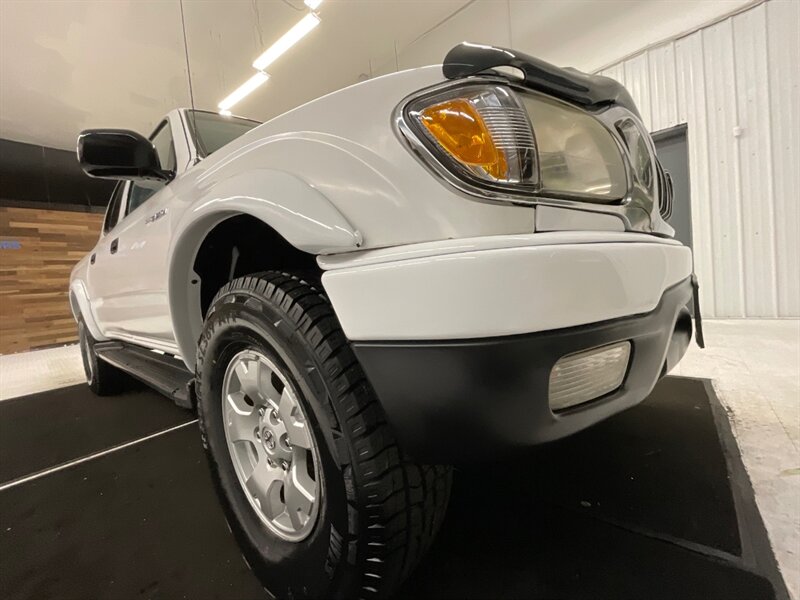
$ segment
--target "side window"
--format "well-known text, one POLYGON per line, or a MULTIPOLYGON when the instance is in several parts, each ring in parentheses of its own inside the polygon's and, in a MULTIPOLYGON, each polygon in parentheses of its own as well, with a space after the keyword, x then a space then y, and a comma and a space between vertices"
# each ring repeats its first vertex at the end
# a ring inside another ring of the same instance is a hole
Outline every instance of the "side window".
POLYGON ((125 182, 121 181, 116 185, 109 201, 103 225, 103 234, 108 233, 115 225, 119 219, 121 204, 125 182))
MULTIPOLYGON (((164 120, 159 126, 150 139, 156 150, 159 160, 162 169, 174 171, 176 168, 176 157, 173 138, 168 121, 164 120)), ((152 187, 131 183, 130 190, 125 215, 129 214, 145 202, 165 184, 154 183, 152 187)))
POLYGON ((141 205, 145 203, 159 188, 148 188, 132 182, 130 190, 128 201, 126 209, 126 215, 132 212, 141 205))
POLYGON ((176 170, 176 157, 174 143, 169 123, 165 120, 160 125, 154 135, 150 138, 156 150, 160 163, 162 169, 172 171, 176 170))

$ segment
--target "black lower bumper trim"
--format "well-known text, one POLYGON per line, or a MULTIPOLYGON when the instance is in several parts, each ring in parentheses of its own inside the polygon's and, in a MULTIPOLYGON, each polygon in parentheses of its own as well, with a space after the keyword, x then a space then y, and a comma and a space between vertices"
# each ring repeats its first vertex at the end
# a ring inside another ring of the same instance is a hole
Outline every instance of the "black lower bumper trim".
POLYGON ((693 298, 692 280, 688 278, 666 291, 657 307, 650 313, 571 328, 508 337, 458 341, 354 342, 353 347, 401 443, 418 459, 427 461, 457 462, 507 449, 550 441, 571 434, 638 403, 650 393, 658 379, 681 359, 691 339, 692 325, 687 305, 693 298), (549 376, 554 363, 565 355, 623 340, 631 340, 632 352, 628 372, 621 387, 611 394, 556 414, 550 410, 548 399, 549 376))

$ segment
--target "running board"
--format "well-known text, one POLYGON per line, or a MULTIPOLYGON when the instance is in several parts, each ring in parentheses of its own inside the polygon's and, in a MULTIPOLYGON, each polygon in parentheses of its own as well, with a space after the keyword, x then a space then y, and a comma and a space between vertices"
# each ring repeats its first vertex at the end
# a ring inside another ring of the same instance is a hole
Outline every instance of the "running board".
POLYGON ((134 345, 121 342, 96 342, 94 349, 99 358, 127 373, 170 398, 179 406, 189 409, 193 408, 192 396, 190 387, 193 380, 193 375, 180 360, 170 355, 162 354, 134 345))

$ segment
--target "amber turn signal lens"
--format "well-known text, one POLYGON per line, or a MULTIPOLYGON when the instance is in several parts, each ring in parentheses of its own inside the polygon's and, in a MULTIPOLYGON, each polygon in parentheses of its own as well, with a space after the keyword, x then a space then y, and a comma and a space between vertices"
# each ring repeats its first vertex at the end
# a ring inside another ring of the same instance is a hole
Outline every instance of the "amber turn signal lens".
POLYGON ((508 167, 505 155, 494 143, 484 120, 470 102, 464 99, 452 99, 423 109, 420 114, 421 121, 431 135, 446 151, 463 164, 484 169, 489 175, 497 179, 505 178, 508 167))

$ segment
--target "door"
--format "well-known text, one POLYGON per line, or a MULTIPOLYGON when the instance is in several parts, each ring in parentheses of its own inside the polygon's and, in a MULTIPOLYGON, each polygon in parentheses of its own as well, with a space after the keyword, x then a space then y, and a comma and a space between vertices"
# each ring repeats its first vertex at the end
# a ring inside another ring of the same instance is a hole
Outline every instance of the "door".
MULTIPOLYGON (((175 347, 167 296, 167 251, 169 246, 171 211, 174 195, 169 183, 156 182, 145 184, 128 182, 124 187, 120 204, 120 219, 106 235, 96 249, 97 258, 92 275, 92 293, 96 295, 98 305, 95 312, 102 330, 109 337, 127 339, 148 346, 168 351, 175 347)), ((156 149, 162 169, 175 172, 176 162, 172 128, 169 120, 164 120, 150 138, 156 149)))
POLYGON ((109 305, 106 301, 116 286, 114 279, 114 263, 111 251, 111 241, 116 238, 118 231, 115 226, 119 223, 125 200, 128 183, 121 181, 116 184, 107 208, 102 228, 100 239, 94 248, 90 257, 90 262, 86 276, 86 282, 93 315, 101 331, 106 334, 106 324, 113 321, 113 311, 108 311, 109 305))
POLYGON ((673 184, 673 208, 669 223, 675 230, 675 237, 685 245, 692 248, 692 232, 690 186, 688 157, 687 128, 686 123, 668 129, 659 131, 652 134, 659 160, 665 170, 670 174, 673 184))

